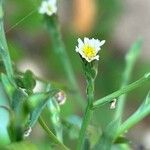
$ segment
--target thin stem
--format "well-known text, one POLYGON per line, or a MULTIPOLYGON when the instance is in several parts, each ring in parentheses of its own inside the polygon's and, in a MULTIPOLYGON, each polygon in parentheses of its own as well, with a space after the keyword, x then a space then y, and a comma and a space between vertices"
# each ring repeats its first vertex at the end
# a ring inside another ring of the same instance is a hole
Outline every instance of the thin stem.
POLYGON ((82 124, 80 132, 78 141, 77 150, 81 150, 82 149, 82 145, 83 145, 86 132, 87 127, 89 123, 92 113, 91 107, 94 99, 94 81, 95 80, 91 79, 88 81, 87 90, 87 94, 88 102, 85 113, 82 124))
POLYGON ((2 4, 2 0, 0 2, 0 54, 2 57, 2 59, 4 63, 7 74, 10 80, 13 81, 13 71, 10 57, 7 44, 5 36, 4 28, 3 19, 3 15, 2 4))
POLYGON ((138 110, 125 121, 120 127, 115 136, 115 139, 119 136, 125 133, 126 132, 135 125, 148 115, 150 114, 150 93, 149 94, 147 97, 146 101, 149 101, 148 103, 143 102, 145 103, 142 105, 141 106, 138 110))
MULTIPOLYGON (((129 82, 131 75, 133 69, 136 61, 139 55, 141 48, 142 40, 141 39, 137 40, 130 49, 126 56, 126 66, 123 74, 123 78, 122 82, 121 89, 126 86, 129 82)), ((123 112, 126 98, 126 96, 128 95, 124 94, 123 95, 119 97, 118 103, 116 109, 115 118, 119 118, 121 120, 119 120, 121 124, 122 116, 123 112)))
POLYGON ((136 81, 131 84, 130 84, 127 86, 126 86, 123 88, 111 94, 106 96, 103 98, 97 100, 93 103, 93 107, 92 108, 94 109, 103 105, 110 102, 115 98, 116 98, 122 95, 123 94, 124 94, 133 90, 144 85, 146 85, 144 84, 150 81, 150 73, 148 73, 143 76, 143 77, 136 81))
POLYGON ((46 132, 52 141, 60 146, 61 150, 69 150, 64 144, 60 142, 57 138, 50 130, 46 124, 41 116, 39 118, 39 122, 40 124, 46 132))
POLYGON ((81 93, 73 70, 72 67, 70 60, 66 51, 65 48, 60 32, 60 27, 58 22, 56 16, 52 16, 51 18, 46 18, 46 19, 48 30, 50 34, 53 46, 55 51, 54 51, 56 54, 62 65, 62 67, 63 67, 66 74, 67 79, 68 79, 71 86, 76 92, 75 96, 76 98, 76 99, 82 108, 85 108, 85 102, 82 97, 80 93, 81 93))

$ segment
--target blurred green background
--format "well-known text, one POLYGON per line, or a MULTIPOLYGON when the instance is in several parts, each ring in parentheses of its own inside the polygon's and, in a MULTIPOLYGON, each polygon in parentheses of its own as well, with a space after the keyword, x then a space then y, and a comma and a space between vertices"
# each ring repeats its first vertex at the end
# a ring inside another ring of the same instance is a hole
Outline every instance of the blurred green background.
MULTIPOLYGON (((138 38, 131 35, 139 31, 133 28, 133 33, 128 31, 128 28, 124 28, 120 34, 117 29, 122 27, 121 24, 122 18, 126 15, 126 11, 130 11, 127 4, 120 0, 59 0, 59 7, 58 11, 62 34, 66 49, 72 64, 82 95, 85 97, 85 88, 86 84, 84 78, 84 74, 82 68, 80 57, 75 52, 75 47, 77 44, 77 38, 90 37, 97 38, 101 40, 105 39, 106 43, 101 52, 100 51, 99 72, 96 81, 95 90, 96 88, 96 93, 95 98, 97 99, 113 92, 120 88, 120 85, 125 64, 124 58, 127 51, 131 45, 138 38), (119 37, 125 40, 130 36, 134 37, 128 42, 121 41, 119 37)), ((17 68, 23 72, 27 69, 31 70, 38 76, 44 79, 58 83, 70 88, 62 66, 58 58, 52 50, 51 38, 47 31, 43 17, 37 12, 41 2, 40 0, 26 0, 22 1, 18 0, 7 0, 5 6, 5 28, 10 54, 13 61, 17 68)), ((129 139, 133 141, 131 147, 135 149, 141 146, 146 147, 148 146, 146 141, 150 136, 150 129, 148 126, 150 119, 147 117, 128 134, 129 139), (140 138, 135 138, 140 136, 140 138)), ((97 110, 94 113, 92 120, 91 129, 93 133, 92 127, 96 127, 98 133, 111 119, 114 111, 109 109, 109 104, 97 110)), ((147 85, 129 94, 124 116, 125 118, 131 114, 139 105, 144 98, 149 89, 147 85)), ((61 117, 68 118, 75 114, 81 117, 82 112, 72 92, 66 91, 67 99, 65 105, 61 106, 61 117)), ((144 54, 149 49, 144 49, 141 56, 135 66, 132 77, 132 81, 134 81, 143 75, 144 73, 149 71, 150 62, 148 53, 144 54)), ((45 150, 49 149, 49 140, 46 135, 37 124, 30 136, 29 139, 41 149, 45 150)), ((69 140, 68 135, 64 129, 65 144, 70 147, 74 147, 76 141, 72 140, 69 140)), ((137 16, 132 16, 127 22, 127 24, 132 24, 135 18, 138 21, 137 16)), ((143 36, 141 31, 136 35, 143 36)), ((142 45, 146 45, 145 41, 142 45)), ((141 25, 142 27, 142 20, 141 25)))

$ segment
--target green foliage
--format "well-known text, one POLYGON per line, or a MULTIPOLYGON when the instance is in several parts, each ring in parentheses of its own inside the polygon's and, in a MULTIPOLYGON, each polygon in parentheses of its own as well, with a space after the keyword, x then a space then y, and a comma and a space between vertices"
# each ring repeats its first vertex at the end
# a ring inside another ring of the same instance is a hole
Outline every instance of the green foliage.
POLYGON ((130 141, 126 138, 122 136, 121 136, 117 138, 114 143, 117 144, 122 144, 127 143, 127 145, 130 141))
POLYGON ((55 53, 56 57, 58 57, 60 61, 63 65, 64 73, 65 71, 66 76, 68 79, 69 84, 71 84, 71 86, 76 93, 75 97, 78 102, 83 109, 85 106, 85 104, 79 90, 79 86, 78 86, 76 78, 74 72, 72 68, 72 64, 67 53, 63 42, 62 39, 60 32, 60 28, 57 16, 54 15, 50 17, 46 16, 45 15, 45 19, 47 26, 48 32, 49 30, 50 35, 52 38, 53 49, 55 53))
POLYGON ((1 13, 0 20, 0 54, 4 63, 5 69, 9 78, 9 79, 13 81, 13 71, 11 62, 9 54, 6 40, 5 35, 3 21, 2 11, 3 13, 2 6, 2 1, 0 1, 0 9, 1 13))
POLYGON ((75 115, 71 115, 73 116, 69 116, 66 120, 62 120, 62 121, 64 128, 66 131, 70 139, 74 140, 78 138, 79 134, 79 133, 81 126, 82 121, 80 117, 75 115))
POLYGON ((50 98, 48 103, 47 106, 48 109, 50 113, 52 123, 56 133, 57 138, 61 141, 63 141, 63 136, 62 138, 63 134, 62 136, 63 130, 60 118, 60 108, 58 103, 55 98, 50 98))
POLYGON ((29 70, 28 70, 21 76, 16 77, 16 84, 20 87, 24 89, 25 89, 28 94, 32 94, 34 88, 36 84, 36 79, 35 81, 33 73, 29 70))
MULTIPOLYGON (((121 88, 122 88, 128 84, 131 77, 132 70, 134 69, 134 66, 139 55, 141 51, 142 41, 141 39, 138 39, 131 47, 126 55, 125 59, 126 61, 126 66, 122 76, 124 77, 122 77, 123 79, 122 78, 121 88)), ((124 110, 124 107, 125 103, 124 105, 126 98, 126 94, 125 94, 119 97, 119 99, 118 106, 116 110, 116 118, 118 118, 119 116, 120 120, 119 121, 121 122, 123 110, 124 110)))
POLYGON ((43 108, 45 107, 47 103, 50 99, 52 97, 59 91, 57 90, 52 90, 46 93, 36 93, 28 97, 27 102, 26 100, 26 105, 27 109, 30 113, 31 117, 30 116, 29 126, 33 127, 32 126, 37 122, 37 120, 39 117, 41 113, 43 108))
POLYGON ((105 130, 104 130, 102 135, 99 140, 99 141, 94 148, 94 150, 96 150, 100 149, 100 148, 104 150, 108 150, 111 149, 112 144, 113 146, 113 141, 115 133, 118 129, 119 127, 119 119, 117 119, 112 121, 111 121, 109 125, 107 126, 106 126, 105 130))
POLYGON ((10 114, 9 109, 9 101, 7 96, 1 83, 0 84, 0 147, 2 146, 10 143, 10 139, 7 131, 7 127, 9 122, 9 112, 10 114))
POLYGON ((146 99, 142 104, 137 110, 137 111, 133 113, 134 114, 130 116, 120 127, 115 136, 116 137, 123 134, 139 122, 145 117, 150 114, 150 94, 149 92, 146 98, 146 99))
POLYGON ((28 149, 33 150, 38 150, 37 146, 31 143, 32 142, 25 141, 23 142, 19 142, 11 144, 2 148, 4 150, 20 150, 20 148, 23 150, 30 150, 28 149))
POLYGON ((0 19, 3 18, 3 13, 2 6, 0 6, 0 19))

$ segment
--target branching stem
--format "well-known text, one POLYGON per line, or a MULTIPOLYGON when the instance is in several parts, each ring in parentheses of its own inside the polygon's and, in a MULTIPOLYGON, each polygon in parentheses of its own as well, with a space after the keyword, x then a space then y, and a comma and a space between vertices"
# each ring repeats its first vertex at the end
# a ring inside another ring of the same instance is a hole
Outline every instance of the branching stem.
POLYGON ((77 150, 81 150, 84 142, 87 127, 89 123, 92 113, 91 107, 94 99, 94 80, 92 79, 90 79, 86 82, 88 82, 87 85, 87 94, 88 102, 84 116, 80 132, 78 141, 77 150))

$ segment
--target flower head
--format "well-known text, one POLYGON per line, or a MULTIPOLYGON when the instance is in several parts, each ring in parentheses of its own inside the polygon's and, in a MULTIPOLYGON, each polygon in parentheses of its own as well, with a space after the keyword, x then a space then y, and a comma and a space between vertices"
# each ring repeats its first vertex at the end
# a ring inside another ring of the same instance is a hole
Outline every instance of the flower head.
POLYGON ((57 12, 57 0, 44 0, 44 2, 43 0, 39 9, 39 13, 42 14, 48 14, 46 15, 50 16, 57 12))
POLYGON ((87 61, 90 62, 94 60, 99 60, 99 57, 98 52, 100 51, 101 47, 105 42, 105 40, 100 41, 100 40, 92 38, 93 39, 84 38, 84 41, 82 41, 79 37, 78 42, 78 46, 76 46, 76 52, 78 52, 82 57, 83 58, 87 61))

